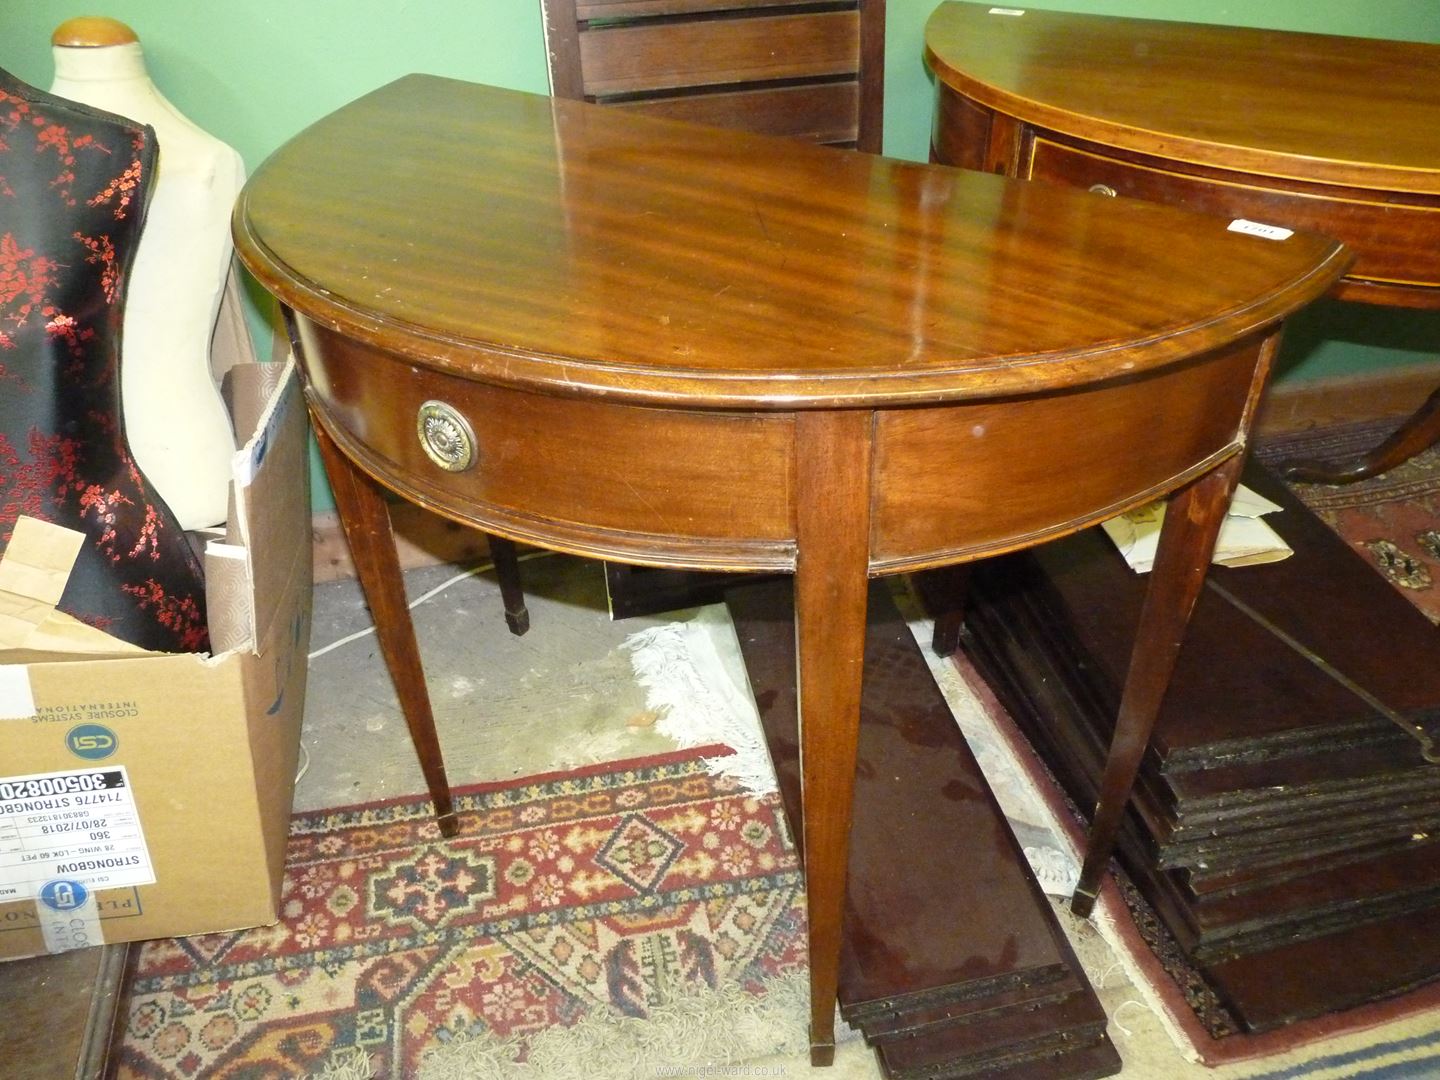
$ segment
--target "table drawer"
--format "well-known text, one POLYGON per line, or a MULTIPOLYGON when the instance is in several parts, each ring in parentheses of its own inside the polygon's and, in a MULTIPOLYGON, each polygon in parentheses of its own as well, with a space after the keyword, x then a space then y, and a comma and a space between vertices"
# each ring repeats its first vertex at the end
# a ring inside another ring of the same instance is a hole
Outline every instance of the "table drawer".
POLYGON ((793 566, 792 468, 793 418, 787 414, 753 414, 616 405, 599 399, 552 396, 481 383, 414 364, 383 349, 344 337, 301 317, 296 319, 311 406, 340 447, 387 487, 421 505, 517 539, 584 554, 698 568, 785 569, 793 566), (427 451, 422 411, 438 418, 440 438, 427 451))
POLYGON ((1383 193, 1370 200, 1355 192, 1285 181, 1289 191, 1268 187, 1260 180, 1197 167, 1194 173, 1178 171, 1170 164, 1124 159, 1058 141, 1036 132, 1020 162, 1020 176, 1089 188, 1102 185, 1121 196, 1141 198, 1194 210, 1328 234, 1346 243, 1358 256, 1349 278, 1397 284, 1440 286, 1440 201, 1417 195, 1406 201, 1387 201, 1383 193))

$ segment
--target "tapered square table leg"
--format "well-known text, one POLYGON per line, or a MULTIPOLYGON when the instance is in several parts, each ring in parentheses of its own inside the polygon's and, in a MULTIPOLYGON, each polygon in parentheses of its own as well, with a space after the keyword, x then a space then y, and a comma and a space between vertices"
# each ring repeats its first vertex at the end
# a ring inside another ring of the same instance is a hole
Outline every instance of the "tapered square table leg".
POLYGON ((313 428, 359 580, 370 608, 380 648, 396 690, 434 806, 437 820, 442 836, 455 836, 458 827, 434 721, 396 549, 389 511, 381 489, 338 449, 317 416, 313 428))
POLYGON ((865 631, 870 509, 871 415, 866 412, 816 412, 799 414, 796 425, 797 561, 795 588, 803 816, 803 840, 809 931, 812 1065, 829 1065, 834 1059, 834 1021, 855 774, 865 631))
POLYGON ((1124 811, 1174 668, 1184 634, 1209 568, 1211 557, 1244 461, 1244 454, 1238 454, 1173 495, 1169 501, 1126 679, 1080 877, 1072 901, 1073 912, 1087 918, 1094 906, 1100 881, 1111 856, 1124 811))

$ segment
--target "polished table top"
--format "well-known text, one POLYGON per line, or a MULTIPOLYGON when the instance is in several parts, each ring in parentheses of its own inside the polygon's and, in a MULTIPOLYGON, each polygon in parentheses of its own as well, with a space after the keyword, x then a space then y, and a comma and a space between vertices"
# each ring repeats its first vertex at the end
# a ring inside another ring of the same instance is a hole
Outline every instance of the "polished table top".
POLYGON ((237 209, 242 254, 265 286, 317 319, 368 340, 386 340, 456 375, 566 394, 593 392, 614 400, 782 408, 981 397, 1098 380, 1163 364, 1255 328, 1310 299, 1337 254, 1327 240, 1301 235, 1281 244, 1226 231, 1226 222, 1157 208, 1128 207, 947 169, 619 115, 570 102, 419 76, 404 79, 330 116, 275 154, 256 175, 237 209))
MULTIPOLYGON (((831 1059, 869 575, 959 562, 1064 534, 1155 497, 1174 493, 1141 640, 1117 723, 1119 754, 1102 812, 1121 809, 1241 461, 1283 317, 1330 289, 1349 262, 1340 244, 1303 232, 1278 241, 1229 231, 1224 220, 931 166, 640 117, 614 110, 426 77, 407 77, 337 112, 285 145, 253 176, 235 210, 237 253, 286 311, 337 505, 445 836, 457 827, 381 488, 511 540, 648 564, 795 572, 813 1062, 831 1059)), ((1089 897, 1114 837, 1100 815, 1087 865, 1089 897)))

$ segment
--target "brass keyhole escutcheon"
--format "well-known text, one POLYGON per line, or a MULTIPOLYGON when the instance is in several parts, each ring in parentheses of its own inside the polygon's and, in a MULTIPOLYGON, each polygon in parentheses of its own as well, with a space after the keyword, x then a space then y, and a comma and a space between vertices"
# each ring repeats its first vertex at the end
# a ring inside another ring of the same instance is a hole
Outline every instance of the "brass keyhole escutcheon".
POLYGON ((446 471, 459 472, 469 468, 476 462, 475 436, 467 420, 454 408, 442 401, 430 400, 420 406, 417 418, 417 432, 421 446, 432 461, 446 471))

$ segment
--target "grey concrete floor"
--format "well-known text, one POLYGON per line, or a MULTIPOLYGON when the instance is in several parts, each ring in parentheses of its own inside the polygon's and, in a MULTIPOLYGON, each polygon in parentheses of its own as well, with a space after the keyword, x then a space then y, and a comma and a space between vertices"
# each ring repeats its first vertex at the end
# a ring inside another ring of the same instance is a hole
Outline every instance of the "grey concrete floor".
MULTIPOLYGON (((609 620, 600 564, 549 555, 521 563, 532 629, 520 638, 508 632, 493 572, 462 578, 412 609, 449 778, 453 786, 507 779, 673 750, 676 744, 656 732, 621 642, 640 629, 687 616, 682 612, 655 619, 609 620)), ((308 763, 295 792, 297 812, 424 791, 424 785, 399 706, 373 634, 366 634, 326 652, 326 647, 370 626, 370 617, 357 583, 348 579, 316 586, 304 739, 308 763)), ((456 566, 435 566, 407 572, 406 583, 411 602, 462 573, 456 566)))

